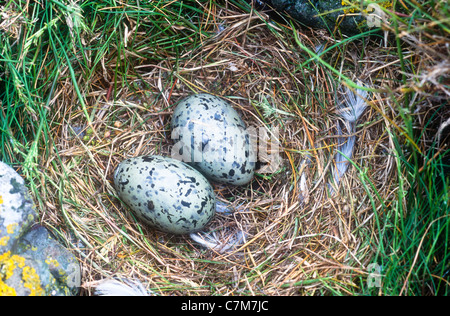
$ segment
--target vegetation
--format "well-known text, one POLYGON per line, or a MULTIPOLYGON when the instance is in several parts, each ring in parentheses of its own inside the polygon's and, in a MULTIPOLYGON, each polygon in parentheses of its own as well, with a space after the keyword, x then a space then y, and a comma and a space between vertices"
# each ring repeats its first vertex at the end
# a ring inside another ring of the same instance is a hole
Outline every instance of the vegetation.
POLYGON ((394 0, 392 8, 382 10, 386 17, 381 27, 351 36, 307 28, 283 16, 274 19, 241 0, 154 1, 88 0, 9 0, 0 6, 0 158, 24 176, 39 210, 41 222, 78 256, 83 267, 82 295, 92 295, 98 280, 112 276, 137 279, 158 295, 450 295, 450 217, 449 213, 450 127, 450 59, 450 17, 448 0, 394 0), (281 165, 270 173, 259 173, 248 187, 214 186, 219 199, 246 211, 216 216, 209 229, 243 229, 249 234, 245 244, 235 252, 222 254, 201 248, 187 237, 172 236, 141 225, 117 198, 111 181, 114 167, 125 158, 146 154, 171 155, 170 124, 172 109, 181 99, 195 92, 208 92, 225 98, 240 112, 248 125, 280 132, 281 165), (357 142, 351 166, 342 180, 337 195, 328 190, 336 147, 337 104, 343 98, 340 87, 357 88, 361 81, 369 91, 369 104, 356 129, 357 142))

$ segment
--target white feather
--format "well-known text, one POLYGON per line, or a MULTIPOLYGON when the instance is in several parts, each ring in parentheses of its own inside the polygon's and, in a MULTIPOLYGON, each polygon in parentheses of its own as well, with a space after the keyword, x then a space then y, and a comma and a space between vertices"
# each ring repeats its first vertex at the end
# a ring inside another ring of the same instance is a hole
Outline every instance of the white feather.
POLYGON ((215 231, 207 233, 203 232, 189 234, 192 239, 199 244, 204 247, 220 253, 223 253, 233 249, 236 249, 240 246, 245 243, 246 232, 240 230, 233 234, 230 234, 228 230, 222 232, 222 236, 219 237, 215 231))
POLYGON ((364 111, 367 106, 366 99, 368 95, 367 91, 357 89, 356 93, 348 88, 347 89, 344 94, 344 100, 338 106, 338 113, 343 118, 346 129, 350 136, 344 136, 340 123, 339 121, 337 124, 337 131, 339 136, 338 143, 338 152, 335 158, 336 167, 334 170, 334 179, 337 186, 342 177, 348 169, 349 161, 352 157, 354 145, 357 138, 353 135, 356 131, 356 123, 364 111))
POLYGON ((344 101, 338 105, 338 112, 344 119, 350 123, 355 123, 359 118, 362 114, 367 106, 366 100, 368 92, 364 90, 356 89, 356 93, 348 88, 344 94, 344 101))
MULTIPOLYGON (((353 150, 356 139, 356 136, 351 136, 347 137, 340 137, 338 140, 338 153, 336 154, 335 161, 336 167, 334 177, 337 185, 339 182, 340 178, 344 175, 348 168, 349 160, 352 159, 353 150)), ((338 131, 338 135, 343 136, 339 121, 337 125, 338 131)))
POLYGON ((299 186, 299 197, 300 205, 307 204, 309 203, 309 197, 308 176, 306 169, 309 168, 310 163, 311 165, 312 160, 311 156, 308 153, 303 160, 300 165, 299 170, 303 170, 300 177, 299 186))
POLYGON ((99 296, 150 296, 149 293, 142 284, 138 281, 134 280, 132 281, 127 279, 123 279, 119 281, 115 279, 106 280, 100 281, 95 290, 95 294, 99 296))
POLYGON ((243 203, 239 205, 235 208, 233 208, 230 204, 217 200, 216 203, 216 212, 221 213, 224 215, 230 215, 234 213, 235 212, 241 212, 245 211, 245 208, 243 207, 243 203))

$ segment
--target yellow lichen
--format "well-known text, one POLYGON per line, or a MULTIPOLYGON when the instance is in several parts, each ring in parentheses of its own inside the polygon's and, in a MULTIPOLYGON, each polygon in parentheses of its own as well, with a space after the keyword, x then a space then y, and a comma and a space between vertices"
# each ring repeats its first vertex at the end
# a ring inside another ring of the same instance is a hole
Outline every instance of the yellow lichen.
POLYGON ((7 285, 4 281, 8 280, 12 276, 16 273, 21 273, 23 285, 26 289, 27 287, 30 291, 30 296, 44 295, 45 291, 42 289, 40 279, 35 270, 35 269, 29 266, 25 265, 25 258, 18 255, 11 255, 10 251, 0 255, 0 296, 9 296, 16 295, 15 289, 7 285), (21 269, 21 271, 16 271, 16 269, 21 269))
POLYGON ((13 234, 15 229, 18 225, 18 223, 13 223, 6 226, 8 235, 9 234, 13 234))
POLYGON ((56 268, 59 266, 59 262, 57 260, 53 259, 50 257, 49 257, 44 261, 50 266, 52 266, 56 268))
POLYGON ((4 203, 2 196, 0 194, 0 205, 4 203))
POLYGON ((25 264, 25 258, 22 257, 17 255, 12 255, 11 257, 11 252, 9 251, 0 256, 0 275, 6 280, 12 276, 16 268, 23 268, 25 264))
POLYGON ((15 289, 10 287, 4 282, 8 279, 13 275, 16 268, 22 268, 25 264, 25 260, 23 257, 16 255, 11 256, 11 252, 9 251, 0 256, 0 296, 7 296, 16 295, 15 289))
POLYGON ((359 11, 356 7, 352 7, 351 8, 352 3, 351 2, 344 0, 342 0, 341 5, 347 8, 343 8, 344 15, 345 14, 353 13, 359 11), (349 6, 351 6, 350 7, 346 7, 349 6))
POLYGON ((42 289, 40 279, 36 272, 34 268, 27 266, 23 268, 22 277, 22 279, 24 283, 24 287, 28 288, 30 291, 30 296, 41 296, 45 295, 45 291, 42 289))
MULTIPOLYGON (((341 3, 344 14, 359 12, 361 11, 358 4, 354 4, 353 5, 352 0, 342 0, 341 3)), ((392 1, 387 0, 385 1, 381 1, 378 5, 387 9, 392 7, 392 1)), ((366 14, 371 13, 368 11, 373 11, 366 8, 362 12, 366 14)))
POLYGON ((10 236, 5 236, 1 238, 0 239, 0 246, 6 246, 10 238, 10 236))
POLYGON ((30 214, 27 216, 27 220, 30 222, 34 221, 34 217, 35 218, 33 214, 30 214))
POLYGON ((11 287, 10 287, 6 284, 0 279, 0 296, 15 296, 17 295, 15 289, 11 287))

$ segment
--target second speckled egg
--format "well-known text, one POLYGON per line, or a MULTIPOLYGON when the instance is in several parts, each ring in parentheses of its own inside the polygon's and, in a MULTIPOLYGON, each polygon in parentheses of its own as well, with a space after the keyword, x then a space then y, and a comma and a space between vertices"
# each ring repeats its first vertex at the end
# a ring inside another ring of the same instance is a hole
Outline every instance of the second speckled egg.
POLYGON ((253 179, 256 159, 249 133, 244 122, 237 112, 230 104, 218 97, 208 94, 197 94, 188 97, 180 102, 173 113, 172 124, 172 137, 175 141, 171 156, 190 164, 211 180, 225 184, 242 185, 249 183, 253 179))

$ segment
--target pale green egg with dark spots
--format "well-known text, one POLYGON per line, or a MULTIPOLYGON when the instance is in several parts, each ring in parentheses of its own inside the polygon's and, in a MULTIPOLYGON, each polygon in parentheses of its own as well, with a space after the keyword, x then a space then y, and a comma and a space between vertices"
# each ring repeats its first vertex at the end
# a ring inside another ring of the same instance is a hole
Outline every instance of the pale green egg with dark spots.
POLYGON ((253 178, 256 160, 255 150, 252 145, 250 134, 245 123, 235 109, 226 101, 218 97, 208 94, 197 94, 188 97, 180 102, 174 111, 171 124, 172 128, 172 137, 175 142, 172 151, 172 156, 192 165, 210 180, 226 184, 244 185, 250 182, 253 178))
POLYGON ((114 185, 120 199, 127 204, 134 213, 143 221, 151 226, 166 232, 177 234, 187 234, 201 230, 208 224, 215 214, 215 195, 212 187, 206 178, 199 172, 190 166, 180 161, 171 158, 159 156, 143 156, 125 160, 118 165, 114 173, 114 185))

